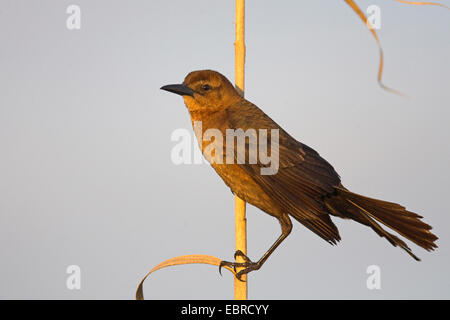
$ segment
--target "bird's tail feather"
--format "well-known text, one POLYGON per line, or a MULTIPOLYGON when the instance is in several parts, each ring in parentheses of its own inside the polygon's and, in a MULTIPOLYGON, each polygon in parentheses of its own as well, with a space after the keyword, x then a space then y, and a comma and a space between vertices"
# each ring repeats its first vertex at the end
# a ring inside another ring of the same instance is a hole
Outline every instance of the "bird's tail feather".
POLYGON ((331 214, 345 218, 349 218, 356 221, 371 227, 379 236, 384 237, 393 245, 401 247, 416 260, 421 260, 411 252, 411 250, 405 242, 396 236, 385 231, 377 222, 377 221, 395 231, 399 234, 425 249, 429 251, 433 250, 438 247, 434 242, 438 239, 430 230, 433 228, 419 219, 423 218, 415 213, 408 211, 403 207, 395 203, 369 198, 349 191, 343 187, 337 187, 335 195, 326 201, 327 208, 329 209, 331 214))

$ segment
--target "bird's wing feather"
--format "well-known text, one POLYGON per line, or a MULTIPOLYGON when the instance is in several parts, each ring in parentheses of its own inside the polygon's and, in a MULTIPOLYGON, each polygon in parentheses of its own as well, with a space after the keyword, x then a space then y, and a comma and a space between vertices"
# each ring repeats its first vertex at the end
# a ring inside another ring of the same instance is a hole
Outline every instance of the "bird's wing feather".
MULTIPOLYGON (((267 129, 269 145, 270 145, 270 129, 278 129, 279 137, 278 153, 279 163, 278 171, 272 175, 261 175, 261 169, 268 166, 259 161, 255 164, 249 164, 247 160, 241 167, 265 190, 267 194, 280 204, 283 209, 307 227, 330 243, 334 243, 340 239, 338 230, 331 220, 327 211, 324 207, 322 199, 335 191, 334 187, 339 185, 340 178, 331 165, 319 155, 316 151, 294 139, 261 110, 246 100, 227 108, 227 118, 230 128, 244 130, 255 129, 257 133, 259 129, 267 129)), ((248 160, 249 150, 256 147, 247 141, 245 151, 248 160)))

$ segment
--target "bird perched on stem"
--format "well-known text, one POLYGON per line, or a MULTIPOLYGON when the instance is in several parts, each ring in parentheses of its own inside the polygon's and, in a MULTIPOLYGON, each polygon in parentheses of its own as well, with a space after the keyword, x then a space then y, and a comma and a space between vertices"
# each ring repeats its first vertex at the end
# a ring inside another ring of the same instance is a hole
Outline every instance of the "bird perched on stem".
POLYGON ((331 165, 314 150, 293 138, 259 108, 242 97, 227 78, 218 72, 210 70, 202 70, 189 73, 182 84, 163 86, 161 89, 181 95, 190 114, 200 147, 213 168, 235 195, 279 220, 281 227, 281 234, 269 249, 257 262, 253 262, 239 250, 234 256, 242 256, 245 262, 241 263, 222 261, 221 266, 244 267, 235 275, 239 280, 243 274, 259 269, 273 252, 290 233, 293 228, 290 216, 334 246, 341 238, 337 228, 332 221, 330 216, 353 220, 369 227, 380 236, 385 238, 394 246, 399 246, 415 259, 420 260, 402 239, 386 231, 380 224, 388 227, 402 236, 429 251, 438 247, 434 242, 438 239, 431 231, 432 227, 421 221, 421 216, 407 210, 401 205, 360 195, 347 190, 342 184, 339 176, 331 165), (272 160, 276 158, 276 166, 261 157, 262 153, 255 152, 266 137, 269 141, 272 160), (239 139, 237 132, 243 133, 244 149, 234 142, 239 139), (206 150, 214 150, 209 157, 205 154, 206 150), (275 168, 271 172, 262 173, 269 167, 275 168), (230 131, 234 136, 229 140, 230 131), (225 138, 220 139, 218 132, 225 138), (213 129, 214 135, 208 134, 213 129), (210 147, 215 141, 215 148, 210 147))

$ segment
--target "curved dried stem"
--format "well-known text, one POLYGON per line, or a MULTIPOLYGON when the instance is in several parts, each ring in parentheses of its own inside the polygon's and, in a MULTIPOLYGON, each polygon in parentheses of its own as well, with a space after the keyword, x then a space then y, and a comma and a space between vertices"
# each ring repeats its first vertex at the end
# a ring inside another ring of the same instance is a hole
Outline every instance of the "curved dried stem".
MULTIPOLYGON (((138 286, 136 293, 136 300, 144 300, 143 289, 143 284, 146 279, 154 272, 161 269, 172 266, 190 264, 207 264, 217 266, 219 266, 222 260, 216 257, 208 255, 183 255, 185 256, 180 256, 169 259, 159 264, 149 271, 141 281, 138 286)), ((234 270, 227 266, 222 267, 226 269, 234 274, 234 270)))

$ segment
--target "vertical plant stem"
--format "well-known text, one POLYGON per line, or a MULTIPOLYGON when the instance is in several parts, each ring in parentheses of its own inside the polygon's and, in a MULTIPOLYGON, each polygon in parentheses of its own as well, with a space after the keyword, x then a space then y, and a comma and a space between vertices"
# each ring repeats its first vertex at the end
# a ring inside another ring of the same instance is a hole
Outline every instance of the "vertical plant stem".
MULTIPOLYGON (((245 0, 236 0, 236 40, 234 44, 235 46, 235 85, 240 94, 244 97, 245 65, 245 0)), ((236 250, 240 250, 246 255, 247 253, 246 215, 246 203, 236 195, 235 198, 235 226, 236 246, 236 250)), ((247 300, 247 275, 245 275, 241 278, 246 282, 239 281, 236 277, 234 280, 235 296, 235 300, 247 300)), ((243 262, 242 258, 238 256, 237 261, 239 262, 243 262)))

